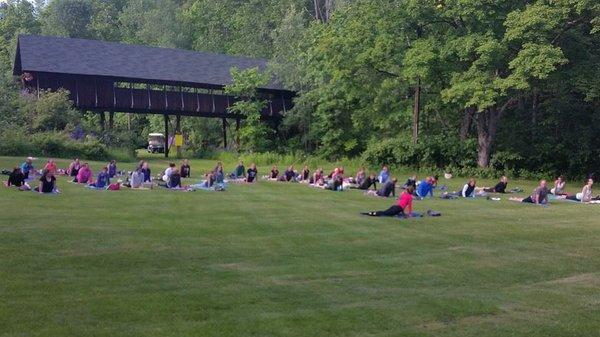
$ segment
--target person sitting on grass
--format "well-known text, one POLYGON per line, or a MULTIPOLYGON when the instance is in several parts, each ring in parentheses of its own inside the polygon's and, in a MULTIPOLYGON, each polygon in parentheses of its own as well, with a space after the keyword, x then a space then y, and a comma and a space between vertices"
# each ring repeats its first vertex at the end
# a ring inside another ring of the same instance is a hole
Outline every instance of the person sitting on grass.
POLYGON ((221 184, 223 184, 225 178, 222 164, 219 164, 213 173, 213 179, 214 183, 221 184))
POLYGON ((182 188, 181 181, 181 176, 178 169, 174 168, 171 173, 167 185, 168 188, 175 189, 180 189, 182 188))
POLYGON ((350 182, 354 184, 356 184, 357 188, 361 186, 363 184, 367 177, 366 174, 364 167, 361 167, 356 174, 354 178, 350 178, 350 182))
POLYGON ((320 168, 316 170, 312 177, 309 183, 315 186, 321 186, 325 184, 324 179, 323 170, 324 169, 320 168))
POLYGON ((258 173, 256 166, 254 163, 252 163, 247 171, 246 180, 247 183, 252 183, 256 182, 258 173))
POLYGON ((298 176, 298 181, 301 182, 309 182, 310 178, 310 171, 308 167, 308 165, 304 165, 304 167, 303 168, 298 176))
POLYGON ((32 163, 33 159, 32 157, 28 157, 25 161, 25 162, 21 164, 21 170, 24 175, 26 180, 30 179, 29 174, 35 171, 35 169, 32 163))
POLYGON ((151 168, 150 170, 148 162, 144 161, 142 161, 140 166, 141 168, 141 172, 143 173, 144 177, 144 183, 151 183, 152 181, 151 168))
POLYGON ((342 191, 343 189, 343 175, 339 173, 339 172, 337 168, 336 170, 337 172, 332 174, 332 177, 330 181, 323 185, 323 189, 326 189, 334 191, 342 191))
POLYGON ((404 189, 405 189, 409 186, 412 186, 415 191, 417 187, 416 181, 417 183, 417 177, 418 176, 414 175, 410 177, 409 177, 405 183, 402 187, 404 189))
POLYGON ((369 189, 372 185, 375 190, 377 189, 377 179, 373 173, 372 172, 369 176, 362 180, 364 181, 358 185, 358 189, 363 190, 369 190, 369 189))
POLYGON ((395 197, 395 191, 397 180, 396 178, 390 178, 386 183, 381 186, 379 190, 369 190, 364 193, 367 195, 383 197, 387 197, 386 198, 392 195, 395 197))
POLYGON ((57 166, 55 161, 53 160, 55 159, 50 158, 47 162, 44 167, 44 170, 46 170, 55 175, 57 171, 57 166))
POLYGON ((191 176, 191 167, 190 167, 188 159, 184 159, 180 168, 180 174, 182 178, 190 178, 191 176))
POLYGON ((74 179, 76 177, 81 166, 80 162, 78 158, 75 158, 69 165, 67 169, 67 175, 72 178, 74 179))
POLYGON ((88 186, 91 187, 98 189, 105 189, 110 183, 110 179, 108 167, 104 166, 100 171, 97 176, 97 178, 95 182, 89 184, 88 186))
POLYGON ((387 165, 384 165, 382 168, 381 172, 379 173, 378 180, 381 184, 386 184, 388 181, 390 177, 389 169, 387 165))
POLYGON ((546 180, 541 180, 538 186, 529 197, 525 198, 520 198, 514 197, 509 199, 509 200, 518 202, 545 205, 548 203, 548 195, 547 184, 546 180))
POLYGON ((561 196, 566 194, 565 192, 566 182, 564 176, 561 175, 556 179, 554 183, 554 187, 550 190, 550 193, 554 195, 561 196))
POLYGON ((39 180, 39 185, 34 190, 39 193, 56 193, 58 192, 56 188, 56 179, 52 173, 48 171, 44 170, 40 179, 39 180))
POLYGON ((163 182, 167 183, 168 186, 170 178, 170 177, 174 170, 176 170, 176 166, 175 164, 171 162, 169 165, 170 166, 166 168, 162 177, 163 182))
POLYGON ((142 168, 138 166, 131 174, 130 179, 130 187, 135 189, 140 188, 141 188, 144 182, 144 173, 142 172, 142 168))
POLYGON ((29 185, 25 182, 25 177, 23 173, 22 172, 20 167, 16 166, 10 174, 8 179, 5 184, 8 187, 16 187, 20 189, 21 190, 28 190, 30 189, 29 185))
POLYGON ((569 200, 584 202, 589 202, 593 200, 597 200, 599 198, 594 198, 592 189, 593 183, 594 183, 592 178, 588 179, 586 185, 584 185, 581 192, 576 194, 576 195, 567 196, 566 199, 569 200))
POLYGON ((269 180, 277 180, 279 175, 279 171, 276 165, 273 165, 271 171, 270 170, 269 180))
POLYGON ((82 166, 79 170, 76 178, 73 182, 79 183, 82 184, 87 184, 92 183, 93 173, 87 162, 82 165, 82 166))
POLYGON ((115 160, 111 160, 107 166, 109 179, 110 178, 114 178, 117 174, 117 167, 116 162, 115 160))
POLYGON ((424 198, 428 196, 428 195, 432 197, 433 197, 433 188, 432 179, 431 177, 427 177, 421 181, 416 190, 416 193, 419 198, 424 198))
POLYGON ((365 215, 374 216, 402 216, 411 217, 412 213, 412 207, 414 188, 413 186, 408 186, 402 193, 396 204, 387 209, 388 210, 364 213, 365 215))
POLYGON ((502 176, 497 184, 492 188, 485 188, 481 189, 485 192, 490 193, 499 193, 503 194, 506 193, 507 183, 508 185, 508 179, 506 176, 502 176))
POLYGON ((476 182, 474 178, 470 178, 472 179, 469 179, 468 183, 464 185, 462 190, 461 192, 461 196, 465 198, 474 198, 475 196, 476 182))
POLYGON ((234 170, 230 175, 230 178, 233 179, 245 179, 246 177, 246 170, 242 160, 240 160, 238 164, 234 170))
POLYGON ((291 182, 295 181, 296 175, 293 165, 290 165, 284 172, 284 174, 280 177, 280 181, 291 182))

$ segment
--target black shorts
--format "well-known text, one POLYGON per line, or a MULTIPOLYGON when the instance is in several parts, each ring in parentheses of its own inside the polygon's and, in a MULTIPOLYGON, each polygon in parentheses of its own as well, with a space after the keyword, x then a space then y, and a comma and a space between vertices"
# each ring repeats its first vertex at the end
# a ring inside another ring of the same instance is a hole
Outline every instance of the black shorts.
POLYGON ((534 202, 531 197, 531 196, 528 197, 522 200, 523 203, 534 203, 534 202))

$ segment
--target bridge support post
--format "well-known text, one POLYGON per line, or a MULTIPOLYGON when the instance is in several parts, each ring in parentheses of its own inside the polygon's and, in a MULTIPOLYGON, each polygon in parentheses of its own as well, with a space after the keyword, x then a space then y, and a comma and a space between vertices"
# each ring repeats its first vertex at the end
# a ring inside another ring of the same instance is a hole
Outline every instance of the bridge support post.
POLYGON ((109 120, 108 127, 110 131, 112 131, 114 127, 114 113, 115 112, 111 111, 109 113, 109 120))
POLYGON ((223 118, 222 120, 222 124, 223 142, 223 146, 225 150, 227 147, 227 123, 226 118, 223 118))
POLYGON ((168 158, 169 154, 169 132, 168 134, 169 128, 169 116, 166 114, 164 114, 164 133, 165 137, 164 154, 165 158, 168 158))
MULTIPOLYGON (((177 115, 176 118, 176 124, 175 131, 175 135, 182 135, 181 130, 181 115, 177 115)), ((175 141, 177 153, 177 157, 181 159, 182 149, 179 143, 177 143, 177 138, 175 141)))
POLYGON ((103 111, 101 112, 100 113, 100 124, 101 132, 104 133, 106 126, 105 116, 105 112, 103 111))

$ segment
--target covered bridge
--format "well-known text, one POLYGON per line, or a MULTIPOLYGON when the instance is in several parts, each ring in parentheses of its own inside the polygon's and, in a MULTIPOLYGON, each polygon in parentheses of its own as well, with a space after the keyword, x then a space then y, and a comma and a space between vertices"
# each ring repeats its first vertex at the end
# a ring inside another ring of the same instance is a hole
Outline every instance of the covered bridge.
MULTIPOLYGON (((224 86, 233 82, 229 71, 233 66, 242 69, 257 67, 263 71, 266 67, 266 60, 260 59, 211 53, 133 45, 93 40, 43 36, 21 35, 18 40, 13 73, 21 78, 24 86, 30 91, 67 89, 76 108, 101 113, 101 122, 104 126, 104 112, 115 112, 161 114, 165 117, 165 134, 168 134, 169 116, 191 116, 219 118, 223 119, 224 144, 227 144, 226 134, 227 118, 236 119, 238 127, 241 116, 229 112, 228 107, 235 102, 235 98, 224 93, 224 86)), ((292 107, 293 92, 286 90, 273 79, 268 85, 259 89, 259 95, 269 103, 262 111, 263 119, 280 118, 282 114, 292 107)))

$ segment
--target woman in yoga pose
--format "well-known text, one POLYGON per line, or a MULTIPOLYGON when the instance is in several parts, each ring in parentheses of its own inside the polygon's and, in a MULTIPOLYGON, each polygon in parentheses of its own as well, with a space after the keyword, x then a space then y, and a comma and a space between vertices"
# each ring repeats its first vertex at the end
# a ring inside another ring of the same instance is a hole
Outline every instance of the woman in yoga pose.
POLYGON ((269 180, 277 180, 279 175, 279 171, 276 165, 273 165, 271 171, 270 170, 269 180))
POLYGON ((594 198, 592 193, 593 179, 588 179, 586 185, 584 185, 581 192, 576 194, 576 195, 567 196, 566 199, 576 201, 585 202, 589 202, 593 200, 597 200, 599 198, 594 198))
POLYGON ((554 187, 550 190, 550 193, 558 196, 567 194, 565 193, 565 189, 566 183, 564 176, 561 175, 556 179, 554 183, 554 187))
POLYGON ((55 178, 53 173, 48 171, 44 170, 40 179, 38 180, 40 181, 38 187, 35 188, 35 191, 39 193, 54 193, 56 190, 56 178, 55 178))
POLYGON ((525 198, 518 198, 514 197, 509 199, 509 200, 518 202, 540 204, 544 205, 548 203, 548 195, 547 184, 546 180, 541 180, 538 186, 529 197, 525 198))
POLYGON ((184 159, 180 168, 180 173, 182 178, 190 178, 191 174, 191 167, 190 167, 188 159, 184 159))
POLYGON ((67 175, 74 179, 76 177, 81 166, 80 162, 78 158, 75 158, 70 164, 68 168, 67 169, 67 175))
POLYGON ((497 184, 492 188, 485 188, 481 189, 485 192, 492 193, 502 193, 502 194, 506 193, 507 183, 508 185, 508 179, 506 176, 502 176, 497 184))
POLYGON ((96 182, 92 183, 89 184, 90 187, 94 187, 98 189, 102 189, 108 187, 109 183, 110 185, 110 180, 109 171, 108 167, 103 167, 101 171, 99 172, 97 177, 96 182))
POLYGON ((402 215, 410 217, 412 213, 412 203, 413 199, 414 187, 408 186, 402 193, 398 200, 397 204, 392 206, 386 210, 382 211, 377 211, 366 213, 364 214, 371 216, 393 216, 402 215))
POLYGON ((82 184, 87 184, 92 182, 93 174, 93 173, 87 162, 82 165, 82 166, 79 170, 76 179, 73 181, 82 184))
POLYGON ((252 183, 256 182, 257 174, 258 174, 256 166, 253 162, 248 169, 246 173, 247 173, 246 178, 246 182, 248 183, 252 183))
POLYGON ((461 196, 466 198, 470 198, 475 197, 475 194, 476 182, 474 178, 471 178, 468 182, 468 183, 464 185, 462 190, 461 192, 461 196))

